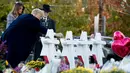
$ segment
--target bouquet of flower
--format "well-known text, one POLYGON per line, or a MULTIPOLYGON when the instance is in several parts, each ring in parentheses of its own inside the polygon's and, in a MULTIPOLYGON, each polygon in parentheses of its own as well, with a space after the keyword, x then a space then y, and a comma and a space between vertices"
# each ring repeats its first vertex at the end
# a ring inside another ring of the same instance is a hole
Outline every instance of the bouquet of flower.
POLYGON ((0 71, 2 72, 6 67, 5 61, 4 60, 0 60, 0 71))
MULTIPOLYGON (((68 61, 67 63, 65 57, 62 57, 61 60, 60 67, 59 65, 58 71, 60 72, 65 71, 70 69, 69 66, 68 61)), ((80 67, 84 65, 83 64, 77 57, 75 60, 75 63, 76 67, 80 67)))
POLYGON ((69 70, 69 65, 65 64, 66 63, 61 63, 59 67, 59 72, 66 71, 64 70, 69 70))
POLYGON ((8 68, 6 69, 1 73, 17 73, 14 69, 10 68, 8 68))
POLYGON ((65 58, 62 58, 60 64, 59 68, 58 69, 59 72, 66 71, 64 70, 69 70, 69 65, 66 63, 65 58))
POLYGON ((26 65, 31 68, 33 68, 37 71, 38 71, 44 67, 45 66, 45 62, 43 61, 37 61, 39 60, 33 61, 33 60, 29 62, 28 61, 26 65))
POLYGON ((118 67, 113 67, 112 70, 108 71, 110 70, 101 70, 100 73, 126 73, 124 70, 120 69, 116 68, 118 67))
POLYGON ((5 58, 5 56, 7 52, 7 47, 6 43, 5 45, 6 41, 2 42, 0 39, 0 60, 6 59, 5 58))
POLYGON ((71 70, 67 70, 60 73, 93 73, 93 70, 89 68, 79 67, 76 68, 71 70))
POLYGON ((25 65, 22 61, 21 63, 17 64, 19 65, 13 70, 17 72, 15 73, 21 73, 21 70, 24 65, 25 65))

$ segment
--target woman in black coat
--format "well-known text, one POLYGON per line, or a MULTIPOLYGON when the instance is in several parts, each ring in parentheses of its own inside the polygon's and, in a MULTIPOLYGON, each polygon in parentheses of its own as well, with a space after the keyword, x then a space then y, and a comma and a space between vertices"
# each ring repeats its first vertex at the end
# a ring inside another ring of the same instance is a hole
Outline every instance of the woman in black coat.
POLYGON ((16 20, 11 23, 8 29, 6 29, 2 36, 2 40, 5 41, 6 39, 8 47, 7 52, 8 50, 7 57, 8 58, 6 58, 9 63, 12 67, 13 68, 15 68, 21 61, 25 61, 29 55, 33 48, 35 41, 36 43, 37 38, 37 34, 40 32, 44 34, 46 34, 47 30, 46 28, 42 26, 41 28, 40 24, 40 20, 39 19, 44 15, 42 11, 39 9, 34 9, 32 12, 32 14, 26 14, 19 16, 16 20))

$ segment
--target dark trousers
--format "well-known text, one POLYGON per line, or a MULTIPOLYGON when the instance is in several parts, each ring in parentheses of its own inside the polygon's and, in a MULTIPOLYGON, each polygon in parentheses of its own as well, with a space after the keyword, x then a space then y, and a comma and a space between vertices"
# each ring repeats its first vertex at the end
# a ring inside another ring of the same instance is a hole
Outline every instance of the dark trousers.
POLYGON ((36 42, 34 46, 34 60, 38 60, 36 59, 41 58, 44 59, 42 58, 44 57, 40 56, 42 48, 42 44, 40 39, 37 41, 36 42))

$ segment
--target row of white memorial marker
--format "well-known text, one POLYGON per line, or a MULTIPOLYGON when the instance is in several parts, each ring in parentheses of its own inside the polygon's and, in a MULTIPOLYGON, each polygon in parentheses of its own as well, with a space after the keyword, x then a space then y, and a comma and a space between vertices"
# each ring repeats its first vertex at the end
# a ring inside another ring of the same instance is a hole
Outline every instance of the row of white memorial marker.
MULTIPOLYGON (((75 64, 74 57, 81 56, 83 60, 84 64, 85 69, 86 68, 89 67, 89 56, 93 54, 95 54, 99 65, 101 66, 103 65, 103 61, 102 59, 104 56, 102 48, 103 48, 103 47, 106 43, 106 42, 101 40, 101 35, 100 33, 96 33, 94 38, 89 40, 88 40, 87 36, 87 32, 83 31, 81 33, 80 39, 73 39, 73 36, 72 31, 68 31, 66 32, 66 36, 67 37, 63 38, 60 39, 63 49, 61 53, 61 56, 67 56, 70 66, 70 69, 72 69, 76 67, 75 64), (92 51, 90 51, 89 45, 92 44, 92 51), (77 45, 77 47, 74 47, 74 45, 77 45)), ((41 37, 41 39, 43 46, 41 53, 41 56, 47 56, 49 61, 50 62, 54 60, 55 59, 56 49, 55 44, 59 44, 59 40, 58 40, 54 38, 55 32, 54 34, 53 30, 49 29, 46 35, 46 37, 50 37, 49 38, 41 37)))

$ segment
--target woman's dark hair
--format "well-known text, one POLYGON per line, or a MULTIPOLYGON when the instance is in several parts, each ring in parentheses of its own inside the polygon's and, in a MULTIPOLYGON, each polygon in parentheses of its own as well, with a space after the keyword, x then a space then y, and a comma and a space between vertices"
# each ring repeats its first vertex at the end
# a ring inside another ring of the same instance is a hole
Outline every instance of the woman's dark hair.
POLYGON ((25 8, 23 4, 24 3, 18 2, 16 2, 11 12, 15 18, 16 17, 20 15, 21 14, 18 14, 19 9, 22 7, 23 7, 22 14, 25 8))

